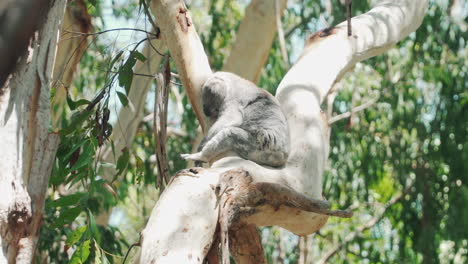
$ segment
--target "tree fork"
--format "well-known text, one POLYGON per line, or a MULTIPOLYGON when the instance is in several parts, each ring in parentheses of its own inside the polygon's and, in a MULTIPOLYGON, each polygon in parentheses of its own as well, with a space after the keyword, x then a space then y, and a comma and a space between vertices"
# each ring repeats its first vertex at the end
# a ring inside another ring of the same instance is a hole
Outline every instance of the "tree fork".
MULTIPOLYGON (((299 235, 306 235, 317 231, 327 222, 328 215, 306 211, 311 209, 342 216, 350 216, 350 212, 326 212, 328 206, 320 202, 304 207, 299 207, 301 199, 290 201, 286 199, 280 202, 268 190, 285 191, 289 188, 306 197, 318 200, 322 199, 322 176, 326 166, 329 148, 329 126, 320 106, 335 83, 358 62, 385 52, 395 44, 420 26, 428 0, 394 0, 384 1, 365 14, 353 17, 353 36, 348 38, 346 21, 338 25, 324 34, 317 35, 308 42, 301 56, 288 72, 279 85, 276 96, 286 116, 291 131, 291 152, 286 165, 282 168, 272 168, 260 166, 248 160, 241 159, 233 153, 227 153, 212 164, 210 169, 201 170, 195 175, 181 175, 174 178, 160 197, 143 232, 141 263, 202 263, 212 245, 218 219, 218 205, 224 206, 213 189, 217 189, 222 174, 232 169, 243 169, 251 175, 254 189, 249 191, 259 192, 269 199, 270 204, 251 208, 247 207, 239 207, 238 219, 257 226, 266 226, 277 225, 299 235), (276 188, 275 183, 285 188, 276 188)), ((186 32, 181 30, 177 19, 182 2, 177 1, 157 0, 155 7, 163 36, 167 43, 187 93, 195 96, 190 100, 194 108, 200 109, 200 90, 204 80, 211 72, 202 46, 193 25, 188 26, 186 32)), ((228 228, 228 222, 236 223, 236 214, 224 214, 224 233, 228 228)), ((220 187, 217 194, 231 193, 242 193, 246 190, 223 189, 220 187)), ((249 194, 242 199, 250 200, 249 194)), ((258 203, 266 201, 252 199, 258 203)))

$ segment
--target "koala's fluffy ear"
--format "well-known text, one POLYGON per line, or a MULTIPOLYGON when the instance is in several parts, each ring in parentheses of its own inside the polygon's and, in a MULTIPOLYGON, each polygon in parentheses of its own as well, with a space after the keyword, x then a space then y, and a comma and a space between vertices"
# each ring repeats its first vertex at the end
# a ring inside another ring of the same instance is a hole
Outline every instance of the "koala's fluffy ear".
POLYGON ((217 118, 218 116, 226 96, 227 85, 227 81, 217 76, 213 76, 206 81, 202 89, 203 111, 205 115, 211 118, 217 118))

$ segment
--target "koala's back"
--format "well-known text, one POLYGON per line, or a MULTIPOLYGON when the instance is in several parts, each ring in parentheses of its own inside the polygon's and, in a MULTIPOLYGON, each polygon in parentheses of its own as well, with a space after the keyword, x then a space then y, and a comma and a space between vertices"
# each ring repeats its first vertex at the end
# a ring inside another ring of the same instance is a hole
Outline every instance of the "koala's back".
POLYGON ((254 136, 252 140, 255 140, 257 145, 259 146, 261 150, 265 150, 289 152, 289 131, 287 122, 285 116, 275 98, 269 94, 260 94, 244 108, 244 119, 241 127, 252 134, 254 136))
MULTIPOLYGON (((216 106, 220 97, 222 102, 219 106, 219 115, 223 116, 223 113, 228 113, 232 108, 237 109, 242 113, 242 122, 238 127, 246 132, 244 137, 241 133, 237 134, 233 134, 231 140, 235 150, 242 157, 256 162, 260 164, 272 166, 282 166, 286 162, 289 152, 289 128, 284 114, 276 98, 266 91, 258 87, 251 82, 231 73, 225 72, 217 72, 205 83, 204 88, 209 96, 217 100, 204 101, 204 107, 209 108, 216 106), (214 89, 223 92, 210 91, 214 89)), ((211 115, 217 119, 218 115, 211 115)), ((207 108, 205 113, 208 113, 207 108)))
MULTIPOLYGON (((251 134, 251 140, 253 144, 257 146, 257 150, 263 154, 281 153, 287 157, 289 150, 289 130, 286 118, 276 98, 265 90, 258 87, 251 82, 231 73, 223 73, 225 78, 229 75, 230 84, 229 82, 230 90, 229 96, 232 100, 237 101, 243 109, 243 121, 240 127, 251 134)), ((257 155, 254 153, 251 155, 257 155)))

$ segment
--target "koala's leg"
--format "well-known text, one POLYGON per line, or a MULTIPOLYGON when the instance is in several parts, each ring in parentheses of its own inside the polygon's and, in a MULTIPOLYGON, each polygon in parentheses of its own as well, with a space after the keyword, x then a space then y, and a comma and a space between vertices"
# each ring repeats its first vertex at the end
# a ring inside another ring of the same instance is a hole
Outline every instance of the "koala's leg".
POLYGON ((192 154, 187 154, 183 157, 187 159, 199 160, 204 161, 209 161, 221 154, 231 150, 237 153, 242 157, 246 157, 249 150, 253 150, 253 147, 249 141, 249 133, 243 129, 236 127, 227 127, 222 129, 210 139, 206 141, 202 148, 200 152, 192 154))
POLYGON ((225 127, 209 139, 206 140, 199 152, 192 154, 183 154, 182 158, 206 162, 212 161, 213 158, 228 151, 232 151, 236 153, 241 157, 255 162, 262 165, 266 165, 274 167, 278 167, 284 165, 287 159, 287 152, 273 148, 266 147, 262 145, 266 140, 274 140, 272 136, 265 138, 266 136, 258 133, 255 135, 250 132, 238 127, 225 127))

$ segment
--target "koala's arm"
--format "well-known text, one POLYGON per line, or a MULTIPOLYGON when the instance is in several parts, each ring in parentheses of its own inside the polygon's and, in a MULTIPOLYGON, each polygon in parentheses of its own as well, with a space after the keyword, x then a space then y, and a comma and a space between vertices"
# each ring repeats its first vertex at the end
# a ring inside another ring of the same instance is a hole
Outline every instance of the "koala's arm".
POLYGON ((249 133, 243 129, 238 127, 228 127, 223 128, 217 133, 209 140, 207 140, 202 148, 199 152, 192 154, 182 154, 182 157, 186 159, 191 160, 206 162, 212 161, 213 159, 221 154, 232 150, 236 152, 243 152, 238 154, 245 156, 248 149, 249 141, 249 133), (239 150, 239 146, 241 147, 239 150))
POLYGON ((233 107, 229 109, 229 108, 222 112, 218 118, 211 127, 210 127, 206 136, 202 141, 203 142, 199 145, 203 148, 204 143, 210 140, 223 129, 229 127, 236 127, 241 126, 241 125, 243 121, 243 114, 241 110, 237 107, 233 107))
MULTIPOLYGON (((236 108, 228 109, 222 112, 219 117, 215 122, 209 129, 207 135, 203 139, 198 148, 198 152, 191 154, 182 154, 182 157, 186 159, 207 162, 209 161, 218 155, 230 149, 231 145, 228 141, 230 142, 231 138, 237 129, 236 128, 242 124, 242 112, 236 108)), ((246 137, 243 134, 242 137, 246 137)))

